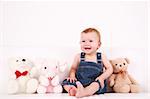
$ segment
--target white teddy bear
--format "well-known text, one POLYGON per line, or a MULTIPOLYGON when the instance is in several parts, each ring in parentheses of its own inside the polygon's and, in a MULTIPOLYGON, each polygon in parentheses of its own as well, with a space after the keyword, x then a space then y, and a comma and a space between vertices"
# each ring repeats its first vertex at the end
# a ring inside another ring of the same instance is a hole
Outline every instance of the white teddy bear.
POLYGON ((60 80, 60 75, 63 75, 64 71, 65 72, 67 65, 66 63, 62 64, 61 65, 58 61, 52 60, 44 60, 39 63, 37 64, 40 65, 41 70, 40 68, 39 84, 40 82, 38 89, 37 88, 37 93, 43 94, 44 93, 61 93, 62 91, 63 90, 61 85, 60 82, 61 78, 60 80))
POLYGON ((25 93, 35 93, 39 84, 37 83, 39 83, 37 79, 31 77, 34 76, 35 70, 33 69, 36 69, 32 67, 34 67, 34 65, 29 59, 23 58, 11 58, 9 61, 10 68, 11 70, 10 69, 11 73, 11 78, 8 83, 8 93, 10 94, 25 93))

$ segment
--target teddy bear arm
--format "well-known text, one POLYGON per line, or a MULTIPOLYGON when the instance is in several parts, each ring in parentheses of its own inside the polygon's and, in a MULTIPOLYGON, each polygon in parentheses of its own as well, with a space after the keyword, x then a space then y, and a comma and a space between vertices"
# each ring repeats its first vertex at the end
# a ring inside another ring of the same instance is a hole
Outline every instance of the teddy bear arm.
POLYGON ((44 76, 40 76, 39 79, 40 85, 47 86, 49 85, 49 81, 48 78, 47 78, 44 76))
POLYGON ((33 77, 38 78, 39 76, 39 71, 37 67, 33 67, 30 71, 30 77, 35 78, 33 77))
POLYGON ((115 74, 112 74, 109 79, 110 85, 111 88, 115 83, 116 74, 115 76, 115 74))
POLYGON ((52 79, 51 83, 54 87, 55 86, 59 84, 59 76, 57 75, 52 79))
POLYGON ((133 84, 138 84, 138 83, 132 76, 128 74, 128 76, 130 80, 133 84))
POLYGON ((113 74, 109 77, 109 81, 115 80, 116 75, 114 74, 113 74))

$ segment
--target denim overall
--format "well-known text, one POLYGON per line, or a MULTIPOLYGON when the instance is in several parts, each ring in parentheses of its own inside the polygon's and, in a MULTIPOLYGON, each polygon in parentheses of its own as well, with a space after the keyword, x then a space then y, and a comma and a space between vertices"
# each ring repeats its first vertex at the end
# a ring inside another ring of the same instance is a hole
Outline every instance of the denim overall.
MULTIPOLYGON (((81 60, 78 67, 75 75, 77 79, 78 82, 79 80, 84 87, 85 87, 89 85, 93 82, 97 82, 99 85, 99 90, 94 94, 101 94, 106 92, 106 81, 104 81, 104 88, 101 88, 100 82, 99 80, 95 81, 95 79, 103 73, 103 64, 101 58, 101 53, 97 53, 97 63, 88 61, 85 61, 85 54, 86 53, 82 52, 80 57, 81 59, 79 60, 81 60)), ((65 79, 62 84, 63 85, 73 85, 77 87, 76 82, 72 83, 68 81, 65 79)))

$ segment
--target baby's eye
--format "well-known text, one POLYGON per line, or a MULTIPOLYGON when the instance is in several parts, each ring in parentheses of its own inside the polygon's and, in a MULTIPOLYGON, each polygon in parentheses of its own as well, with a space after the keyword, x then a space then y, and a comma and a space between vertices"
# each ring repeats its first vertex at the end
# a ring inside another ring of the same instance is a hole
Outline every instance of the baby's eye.
POLYGON ((85 40, 82 40, 82 42, 85 42, 85 40))
POLYGON ((124 65, 126 64, 124 63, 123 63, 124 65))
POLYGON ((93 40, 89 40, 89 42, 93 42, 93 40))
POLYGON ((44 67, 44 69, 47 69, 47 67, 44 67))
POLYGON ((116 66, 118 65, 116 64, 115 64, 116 66))

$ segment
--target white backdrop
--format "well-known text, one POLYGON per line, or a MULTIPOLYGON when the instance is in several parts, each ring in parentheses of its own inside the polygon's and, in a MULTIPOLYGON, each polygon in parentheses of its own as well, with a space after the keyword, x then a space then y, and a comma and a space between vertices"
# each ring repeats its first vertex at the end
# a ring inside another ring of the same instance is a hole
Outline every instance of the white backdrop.
POLYGON ((136 66, 129 67, 129 70, 140 83, 142 86, 144 92, 148 91, 148 28, 148 15, 147 10, 148 10, 146 2, 132 2, 127 1, 122 2, 118 1, 114 2, 110 2, 86 1, 69 2, 69 1, 64 2, 58 1, 54 2, 47 2, 37 1, 39 2, 32 1, 12 2, 10 1, 6 2, 2 1, 0 4, 0 51, 0 93, 6 92, 6 85, 8 73, 8 69, 7 62, 8 57, 17 56, 24 56, 32 58, 37 57, 47 57, 66 60, 71 64, 71 60, 76 52, 80 51, 79 44, 80 32, 86 28, 90 27, 94 27, 101 31, 102 39, 102 49, 104 49, 109 59, 119 57, 127 57, 131 59, 131 64, 136 66))

